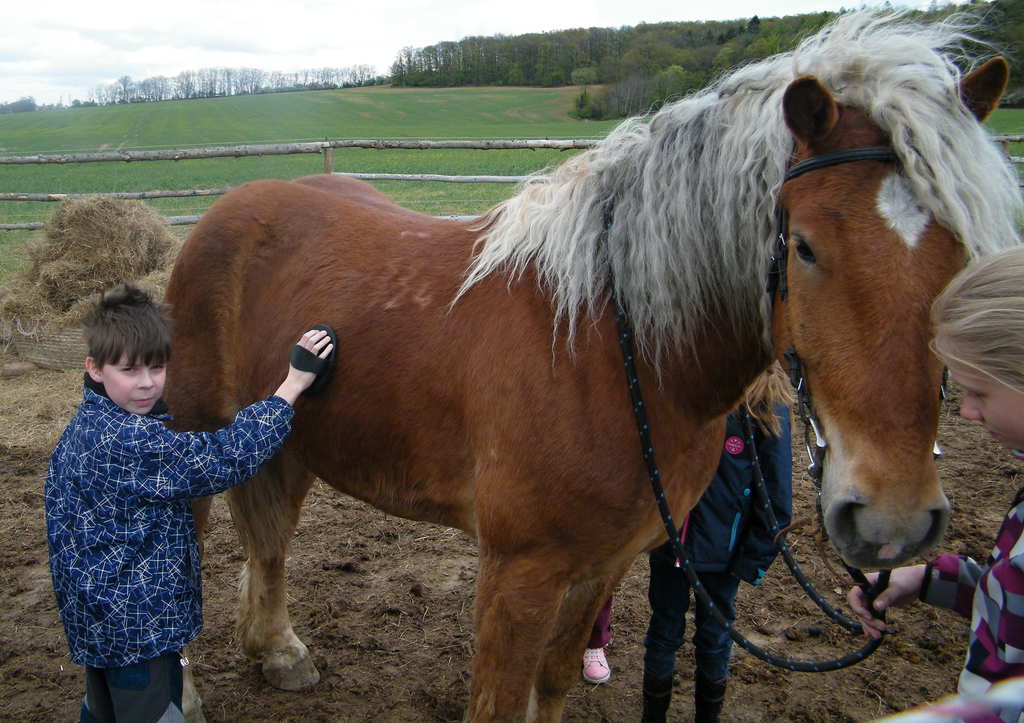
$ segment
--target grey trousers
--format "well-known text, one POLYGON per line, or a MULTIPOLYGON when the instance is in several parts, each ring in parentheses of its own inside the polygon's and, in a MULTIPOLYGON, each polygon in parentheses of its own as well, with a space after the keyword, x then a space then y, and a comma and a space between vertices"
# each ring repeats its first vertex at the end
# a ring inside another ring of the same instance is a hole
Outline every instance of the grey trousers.
POLYGON ((86 667, 86 693, 81 710, 80 723, 183 723, 182 704, 182 668, 181 655, 177 652, 171 652, 154 659, 118 668, 98 668, 86 667))

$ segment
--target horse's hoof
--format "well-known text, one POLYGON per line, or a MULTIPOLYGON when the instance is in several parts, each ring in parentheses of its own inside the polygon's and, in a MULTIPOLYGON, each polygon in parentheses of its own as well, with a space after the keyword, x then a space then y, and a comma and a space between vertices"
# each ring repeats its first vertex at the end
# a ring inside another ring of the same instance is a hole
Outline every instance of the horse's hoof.
POLYGON ((320 679, 320 675, 307 651, 303 651, 304 655, 296 659, 293 650, 285 650, 265 655, 262 667, 263 674, 267 682, 272 686, 279 689, 293 691, 305 689, 317 684, 320 679))

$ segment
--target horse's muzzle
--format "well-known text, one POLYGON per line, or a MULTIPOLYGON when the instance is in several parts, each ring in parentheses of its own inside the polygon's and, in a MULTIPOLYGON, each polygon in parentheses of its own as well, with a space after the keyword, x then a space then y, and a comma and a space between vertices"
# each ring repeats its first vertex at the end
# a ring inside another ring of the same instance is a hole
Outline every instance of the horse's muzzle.
POLYGON ((926 553, 942 538, 949 520, 949 502, 942 493, 932 505, 911 512, 894 510, 885 506, 868 504, 856 495, 837 495, 823 510, 825 527, 837 552, 851 566, 875 569, 887 569, 896 567, 917 556, 926 553))

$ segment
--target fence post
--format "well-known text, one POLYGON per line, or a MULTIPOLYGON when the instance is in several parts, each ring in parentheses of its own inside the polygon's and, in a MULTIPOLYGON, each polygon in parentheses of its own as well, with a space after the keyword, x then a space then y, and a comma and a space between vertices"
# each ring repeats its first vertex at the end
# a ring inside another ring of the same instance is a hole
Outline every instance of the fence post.
POLYGON ((330 147, 323 148, 324 174, 331 174, 334 170, 334 149, 330 147))

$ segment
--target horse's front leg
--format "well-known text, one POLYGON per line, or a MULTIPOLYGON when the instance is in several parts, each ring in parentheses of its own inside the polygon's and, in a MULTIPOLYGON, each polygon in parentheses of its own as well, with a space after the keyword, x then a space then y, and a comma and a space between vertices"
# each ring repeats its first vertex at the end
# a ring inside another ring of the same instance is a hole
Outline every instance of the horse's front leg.
POLYGON ((568 586, 568 576, 554 564, 549 550, 532 550, 529 554, 503 555, 488 548, 486 540, 481 540, 481 556, 475 607, 475 633, 476 641, 469 706, 466 718, 470 722, 523 720, 533 705, 533 687, 536 669, 551 632, 562 597, 568 586))
MULTIPOLYGON (((182 712, 187 723, 205 723, 206 720, 202 708, 202 701, 195 684, 192 665, 185 665, 183 669, 182 712)), ((200 560, 205 556, 205 531, 209 517, 213 498, 209 497, 192 499, 192 510, 200 560)), ((181 651, 181 655, 188 660, 187 648, 181 651)))
POLYGON ((266 464, 252 480, 232 490, 229 497, 231 513, 247 556, 242 572, 236 631, 244 653, 250 658, 261 661, 263 675, 272 686, 287 690, 299 690, 316 684, 320 677, 306 646, 293 632, 286 604, 285 565, 289 541, 298 522, 301 505, 313 482, 313 476, 284 452, 266 464))
POLYGON ((567 592, 558 610, 556 621, 538 666, 532 701, 530 721, 552 723, 562 720, 568 690, 580 680, 581 662, 587 639, 591 633, 597 613, 614 590, 628 566, 624 565, 613 577, 573 585, 567 592))

